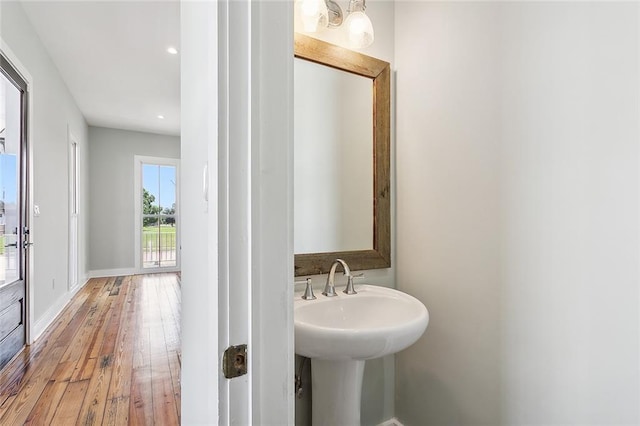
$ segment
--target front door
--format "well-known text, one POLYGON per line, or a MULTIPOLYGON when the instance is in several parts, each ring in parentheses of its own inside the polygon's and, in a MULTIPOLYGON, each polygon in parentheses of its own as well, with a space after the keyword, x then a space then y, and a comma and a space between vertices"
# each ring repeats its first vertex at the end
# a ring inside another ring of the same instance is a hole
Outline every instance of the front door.
POLYGON ((4 367, 25 345, 26 321, 26 270, 28 247, 28 229, 26 219, 26 164, 26 114, 27 86, 25 82, 4 57, 0 54, 0 368, 4 367))

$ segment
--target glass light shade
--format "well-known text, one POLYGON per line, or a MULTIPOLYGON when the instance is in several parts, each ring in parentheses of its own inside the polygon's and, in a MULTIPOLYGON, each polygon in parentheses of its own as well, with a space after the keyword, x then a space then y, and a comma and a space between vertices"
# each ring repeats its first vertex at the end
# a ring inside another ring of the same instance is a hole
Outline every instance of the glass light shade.
POLYGON ((347 45, 350 47, 359 49, 368 47, 374 42, 374 31, 372 23, 368 16, 363 11, 356 11, 349 14, 344 23, 346 34, 345 34, 347 45))
POLYGON ((303 25, 304 32, 311 33, 316 32, 319 24, 322 26, 326 26, 328 21, 328 11, 324 0, 300 0, 298 3, 299 14, 303 25))

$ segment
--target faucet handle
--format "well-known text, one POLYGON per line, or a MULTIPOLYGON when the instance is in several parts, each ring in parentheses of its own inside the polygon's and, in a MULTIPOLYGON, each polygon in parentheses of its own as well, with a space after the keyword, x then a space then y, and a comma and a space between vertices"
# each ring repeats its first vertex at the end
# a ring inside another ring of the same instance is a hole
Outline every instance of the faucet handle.
POLYGON ((313 292, 313 289, 311 284, 312 282, 311 278, 307 278, 304 280, 296 281, 293 283, 298 284, 306 283, 306 288, 304 293, 301 297, 302 299, 307 300, 313 300, 317 299, 313 292))
POLYGON ((353 281, 356 279, 361 279, 365 278, 364 273, 360 273, 356 275, 348 275, 347 280, 347 285, 344 291, 343 292, 348 295, 357 294, 357 293, 354 288, 353 281))

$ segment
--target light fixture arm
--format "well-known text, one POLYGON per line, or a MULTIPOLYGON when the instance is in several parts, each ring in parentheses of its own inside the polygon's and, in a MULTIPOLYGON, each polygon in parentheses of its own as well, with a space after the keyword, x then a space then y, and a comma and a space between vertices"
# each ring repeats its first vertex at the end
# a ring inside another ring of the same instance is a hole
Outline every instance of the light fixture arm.
POLYGON ((333 0, 325 0, 325 4, 327 8, 328 14, 328 21, 327 26, 330 28, 337 28, 341 26, 343 22, 343 12, 341 6, 333 0))
POLYGON ((365 0, 350 0, 348 5, 347 14, 349 14, 353 12, 363 12, 367 9, 366 8, 365 0))

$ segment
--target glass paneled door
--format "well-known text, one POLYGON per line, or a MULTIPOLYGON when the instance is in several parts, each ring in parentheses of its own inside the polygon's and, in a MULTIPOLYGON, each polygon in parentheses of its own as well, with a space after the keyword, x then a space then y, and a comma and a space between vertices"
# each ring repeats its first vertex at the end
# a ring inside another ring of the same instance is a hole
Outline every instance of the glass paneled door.
POLYGON ((178 268, 179 240, 177 221, 177 165, 169 164, 156 164, 142 163, 142 218, 142 239, 141 243, 142 265, 143 269, 160 268, 178 268))
POLYGON ((28 240, 29 232, 26 215, 27 189, 26 172, 27 158, 26 115, 27 87, 26 83, 4 57, 0 54, 0 242, 0 369, 24 346, 26 339, 26 297, 26 269, 29 244, 28 240))

